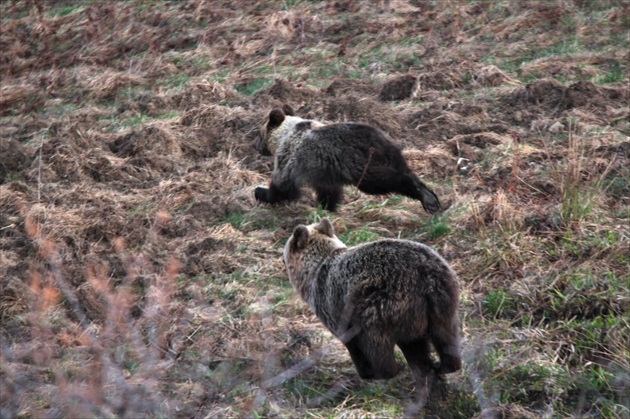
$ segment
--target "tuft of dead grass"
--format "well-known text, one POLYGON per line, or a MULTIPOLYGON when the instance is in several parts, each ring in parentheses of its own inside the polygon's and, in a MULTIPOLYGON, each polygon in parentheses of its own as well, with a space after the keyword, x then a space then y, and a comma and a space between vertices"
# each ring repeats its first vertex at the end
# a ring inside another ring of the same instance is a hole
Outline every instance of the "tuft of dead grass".
POLYGON ((45 99, 45 97, 41 90, 34 86, 26 84, 24 85, 8 85, 3 83, 3 85, 0 90, 0 115, 5 115, 12 112, 19 113, 26 113, 31 112, 41 107, 45 99))
POLYGON ((144 77, 126 72, 113 71, 110 69, 106 69, 94 77, 89 78, 86 82, 84 87, 91 96, 97 100, 112 98, 120 88, 124 87, 129 88, 145 84, 144 77))

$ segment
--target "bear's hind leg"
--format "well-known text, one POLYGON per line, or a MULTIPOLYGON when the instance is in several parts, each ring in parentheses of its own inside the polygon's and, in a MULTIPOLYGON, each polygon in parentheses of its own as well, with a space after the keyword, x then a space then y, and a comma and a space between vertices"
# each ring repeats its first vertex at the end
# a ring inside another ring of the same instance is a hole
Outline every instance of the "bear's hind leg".
POLYGON ((255 200, 262 202, 272 204, 284 201, 293 201, 298 199, 300 195, 299 189, 293 185, 289 185, 289 186, 281 189, 272 181, 268 188, 257 187, 255 190, 255 200))
POLYGON ((325 209, 331 212, 336 211, 338 203, 342 200, 343 194, 343 189, 341 186, 321 185, 317 185, 315 188, 317 195, 317 202, 325 209))
POLYGON ((458 330, 458 321, 454 320, 448 325, 436 325, 431 332, 431 340, 439 356, 440 360, 434 367, 438 374, 446 374, 454 372, 462 368, 462 361, 460 353, 460 342, 458 330))
POLYGON ((374 378, 374 372, 372 366, 369 361, 365 355, 361 350, 358 344, 358 338, 354 338, 344 344, 348 350, 350 354, 351 358, 360 377, 364 379, 370 379, 374 378))
POLYGON ((412 341, 403 343, 397 343, 404 355, 417 383, 418 386, 423 386, 426 384, 426 380, 431 378, 434 369, 430 354, 429 339, 426 337, 412 341))
POLYGON ((398 374, 400 368, 395 359, 394 350, 394 343, 380 337, 377 339, 372 339, 364 334, 358 336, 358 346, 362 353, 368 361, 372 369, 372 379, 388 379, 392 378, 398 374))
POLYGON ((368 339, 364 336, 357 336, 345 344, 349 351, 358 373, 364 379, 388 379, 394 377, 399 371, 399 367, 395 360, 393 344, 385 342, 376 342, 368 339))
POLYGON ((399 183, 396 191, 404 195, 417 200, 420 200, 425 210, 429 212, 437 212, 441 206, 435 193, 428 189, 424 183, 413 173, 410 172, 402 176, 399 183))
POLYGON ((371 361, 375 374, 374 379, 387 379, 392 378, 397 375, 400 369, 399 365, 396 362, 394 354, 394 347, 393 343, 388 345, 371 346, 372 351, 368 356, 371 361))

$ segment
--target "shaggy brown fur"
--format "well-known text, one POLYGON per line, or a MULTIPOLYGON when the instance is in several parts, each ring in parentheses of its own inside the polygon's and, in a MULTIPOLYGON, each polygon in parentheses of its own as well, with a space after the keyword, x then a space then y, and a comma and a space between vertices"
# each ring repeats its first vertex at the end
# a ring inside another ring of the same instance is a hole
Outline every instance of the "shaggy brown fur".
POLYGON ((383 379, 395 376, 399 370, 394 355, 394 345, 399 345, 419 384, 431 373, 444 374, 461 369, 459 326, 457 311, 459 296, 457 277, 449 266, 435 251, 420 243, 404 240, 385 239, 348 248, 335 236, 333 227, 327 218, 317 224, 297 226, 285 246, 284 259, 290 281, 303 300, 307 302, 324 325, 343 342, 347 348, 361 378, 383 379), (438 353, 441 362, 435 364, 430 358, 430 342, 438 353))

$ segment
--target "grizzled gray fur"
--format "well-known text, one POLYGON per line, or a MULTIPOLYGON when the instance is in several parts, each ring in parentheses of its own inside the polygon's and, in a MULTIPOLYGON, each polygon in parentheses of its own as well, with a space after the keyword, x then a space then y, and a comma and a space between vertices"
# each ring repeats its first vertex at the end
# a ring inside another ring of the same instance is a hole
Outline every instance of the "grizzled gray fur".
POLYGON ((330 211, 335 211, 342 198, 344 185, 353 185, 365 193, 375 195, 398 193, 421 201, 424 209, 430 212, 439 211, 440 205, 437 196, 411 171, 399 148, 381 132, 372 126, 360 123, 340 123, 327 125, 314 120, 306 120, 295 116, 291 108, 286 105, 283 109, 272 109, 261 137, 259 148, 263 154, 273 154, 275 158, 272 178, 268 188, 257 187, 255 191, 256 200, 270 204, 298 199, 301 187, 310 186, 316 190, 318 203, 330 211))
POLYGON ((394 377, 399 369, 394 356, 394 344, 401 349, 418 382, 422 383, 432 373, 445 374, 461 369, 459 326, 457 311, 459 297, 458 280, 453 270, 435 251, 423 244, 406 240, 385 239, 348 248, 335 236, 332 224, 325 218, 318 224, 296 226, 285 247, 283 258, 292 285, 326 327, 342 341, 347 348, 360 376, 367 379, 382 379, 394 377), (440 362, 433 363, 430 356, 430 342, 438 354, 440 362))

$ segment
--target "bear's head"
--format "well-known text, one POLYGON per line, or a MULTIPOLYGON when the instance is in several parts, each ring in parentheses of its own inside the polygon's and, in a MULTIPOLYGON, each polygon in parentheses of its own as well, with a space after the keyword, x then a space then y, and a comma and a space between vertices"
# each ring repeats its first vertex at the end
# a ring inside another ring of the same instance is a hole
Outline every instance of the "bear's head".
POLYGON ((332 225, 328 218, 323 218, 319 223, 315 223, 307 226, 303 225, 296 226, 292 235, 286 243, 283 255, 283 259, 292 285, 302 294, 302 284, 315 274, 317 269, 323 260, 331 256, 341 249, 346 249, 346 247, 336 236, 332 225))
POLYGON ((278 146, 281 141, 290 141, 293 136, 312 126, 310 125, 319 126, 322 124, 295 116, 293 109, 289 105, 285 104, 281 109, 273 109, 269 114, 267 122, 262 126, 258 144, 256 146, 262 155, 274 155, 278 146))

